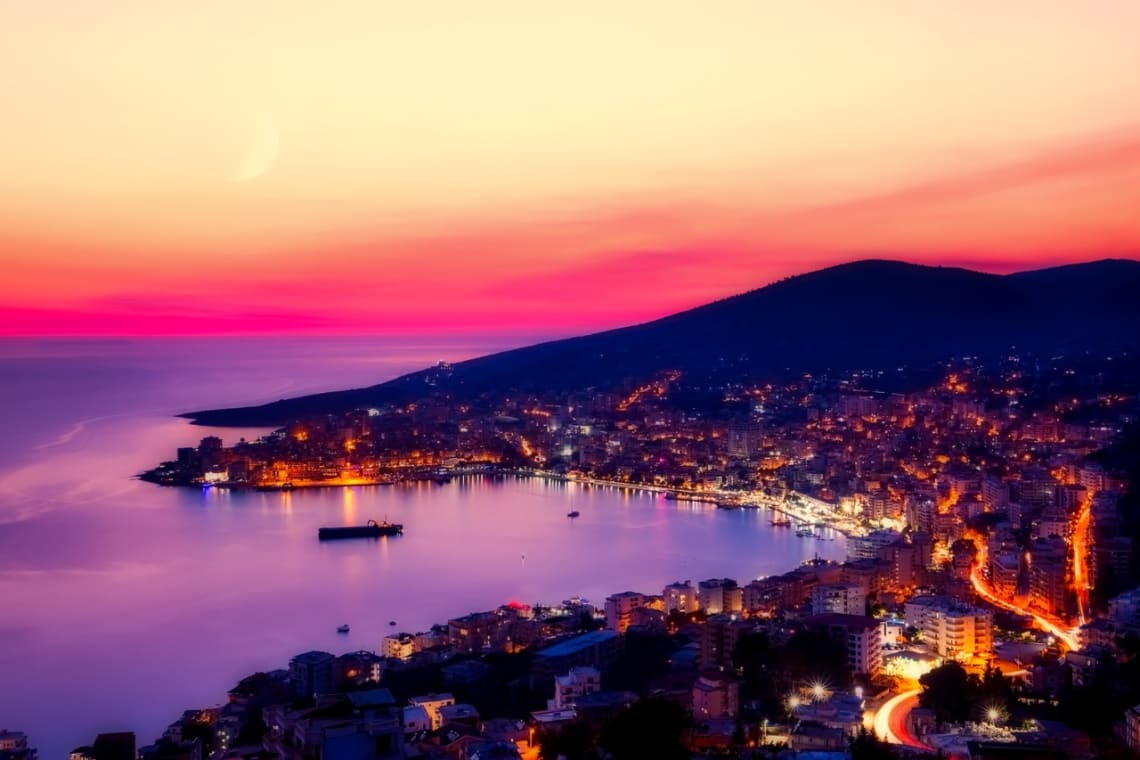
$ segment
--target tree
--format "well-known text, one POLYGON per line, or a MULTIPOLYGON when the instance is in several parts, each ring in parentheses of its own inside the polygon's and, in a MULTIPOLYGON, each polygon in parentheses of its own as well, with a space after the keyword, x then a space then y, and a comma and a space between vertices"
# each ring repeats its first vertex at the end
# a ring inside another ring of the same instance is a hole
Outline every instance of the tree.
POLYGON ((770 644, 767 633, 746 633, 738 639, 733 655, 733 663, 742 675, 742 694, 750 699, 774 695, 771 672, 776 660, 777 652, 770 644))
POLYGON ((976 676, 970 676, 962 665, 953 660, 921 676, 919 681, 924 691, 918 696, 921 707, 934 710, 938 722, 964 722, 972 718, 971 712, 980 691, 981 684, 976 676))
POLYGON ((892 746, 879 739, 873 734, 867 731, 865 727, 860 727, 859 734, 851 741, 850 748, 851 760, 897 760, 898 755, 892 746))
POLYGON ((600 744, 617 760, 642 760, 649 757, 658 760, 688 760, 689 754, 683 742, 684 733, 690 721, 683 708, 676 703, 662 699, 650 698, 639 701, 602 727, 600 744))
POLYGON ((805 630, 797 633, 791 637, 778 653, 776 665, 787 685, 811 682, 824 679, 832 689, 845 689, 851 684, 851 672, 846 660, 846 650, 844 645, 838 642, 825 633, 817 631, 805 630))
POLYGON ((557 760, 561 757, 571 760, 591 760, 597 756, 594 738, 590 726, 581 721, 574 721, 564 726, 561 730, 552 732, 544 732, 540 740, 540 750, 539 757, 543 760, 557 760))

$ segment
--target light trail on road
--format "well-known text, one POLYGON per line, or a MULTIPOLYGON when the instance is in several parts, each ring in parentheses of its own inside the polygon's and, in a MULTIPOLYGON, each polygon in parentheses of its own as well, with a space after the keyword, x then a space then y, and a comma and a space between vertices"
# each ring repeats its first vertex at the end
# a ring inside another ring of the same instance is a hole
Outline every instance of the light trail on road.
POLYGON ((874 717, 872 724, 875 735, 889 743, 904 745, 918 750, 933 751, 932 747, 921 742, 912 735, 906 727, 906 717, 917 702, 921 689, 913 689, 901 693, 891 698, 880 707, 874 717))
POLYGON ((970 578, 976 592, 984 599, 992 604, 1023 615, 1029 615, 1041 629, 1046 631, 1065 644, 1069 650, 1080 650, 1080 643, 1073 629, 1067 629, 1057 622, 1050 619, 1017 606, 1000 598, 991 591, 981 578, 979 574, 979 567, 975 566, 971 571, 970 578))
POLYGON ((1091 587, 1085 572, 1085 563, 1088 556, 1088 532, 1091 516, 1092 499, 1090 495, 1082 504, 1075 521, 1072 537, 1073 559, 1073 587, 1077 598, 1079 622, 1083 625, 1086 621, 1086 613, 1089 608, 1089 591, 1091 587))

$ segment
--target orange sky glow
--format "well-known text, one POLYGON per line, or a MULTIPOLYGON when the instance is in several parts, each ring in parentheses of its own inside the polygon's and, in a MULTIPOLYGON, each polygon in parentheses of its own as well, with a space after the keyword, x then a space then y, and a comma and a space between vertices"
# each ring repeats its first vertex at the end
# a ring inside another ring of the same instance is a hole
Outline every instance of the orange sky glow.
POLYGON ((611 2, 290 0, 169 4, 132 0, 107 5, 45 0, 0 6, 0 272, 0 335, 143 335, 305 333, 449 334, 502 332, 566 334, 638 322, 834 263, 873 256, 1002 272, 1140 252, 1140 2, 1104 0, 1082 3, 902 0, 801 2, 611 2))

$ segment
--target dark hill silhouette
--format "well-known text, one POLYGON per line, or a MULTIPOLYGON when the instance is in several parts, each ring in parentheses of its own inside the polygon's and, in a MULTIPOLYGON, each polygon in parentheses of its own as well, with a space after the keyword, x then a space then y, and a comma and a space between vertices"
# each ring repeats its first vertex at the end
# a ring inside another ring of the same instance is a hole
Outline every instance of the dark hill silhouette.
POLYGON ((373 387, 307 396, 255 407, 187 413, 196 423, 214 425, 277 425, 301 417, 415 399, 435 391, 468 398, 490 390, 529 390, 608 389, 671 367, 692 374, 735 372, 783 377, 835 369, 883 369, 927 364, 962 355, 987 356, 1015 349, 1036 353, 1065 353, 1140 348, 1140 261, 1107 260, 998 276, 957 268, 923 266, 888 260, 863 260, 808 273, 648 323, 493 354, 456 364, 449 374, 427 369, 373 387))

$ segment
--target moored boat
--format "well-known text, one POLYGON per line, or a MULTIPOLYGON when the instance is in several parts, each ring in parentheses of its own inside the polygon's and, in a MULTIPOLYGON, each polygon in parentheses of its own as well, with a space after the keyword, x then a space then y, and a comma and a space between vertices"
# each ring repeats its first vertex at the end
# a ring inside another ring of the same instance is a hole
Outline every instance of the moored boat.
POLYGON ((378 523, 374 520, 369 520, 365 526, 322 527, 318 529, 318 539, 323 540, 330 540, 350 538, 392 536, 402 535, 404 525, 385 522, 378 523))

